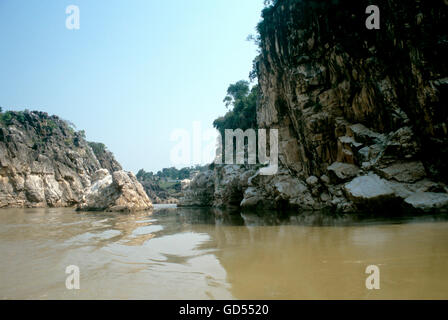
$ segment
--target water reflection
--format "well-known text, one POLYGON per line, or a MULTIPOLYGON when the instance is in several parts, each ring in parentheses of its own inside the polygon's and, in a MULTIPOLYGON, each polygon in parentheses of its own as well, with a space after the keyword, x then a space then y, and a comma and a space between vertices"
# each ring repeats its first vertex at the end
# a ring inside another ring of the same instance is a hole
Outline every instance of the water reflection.
POLYGON ((239 298, 243 299, 372 298, 448 298, 448 224, 445 216, 401 217, 393 220, 351 215, 331 215, 323 212, 292 215, 245 213, 211 209, 192 209, 161 205, 155 211, 124 215, 111 213, 77 213, 70 209, 9 209, 0 211, 0 298, 132 299, 216 299, 239 298), (65 289, 65 267, 72 263, 81 268, 81 291, 69 291, 65 289), (381 267, 381 290, 371 291, 365 289, 365 267, 371 263, 381 267))

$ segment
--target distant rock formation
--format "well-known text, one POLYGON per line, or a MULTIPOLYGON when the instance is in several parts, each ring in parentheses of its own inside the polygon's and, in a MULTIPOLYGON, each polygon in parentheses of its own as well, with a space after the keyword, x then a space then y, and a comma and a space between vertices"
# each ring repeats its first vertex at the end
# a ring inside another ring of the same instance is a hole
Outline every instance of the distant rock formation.
POLYGON ((217 168, 192 181, 189 194, 180 204, 204 204, 221 205, 241 199, 240 206, 246 208, 286 207, 313 210, 328 208, 340 211, 370 210, 403 208, 421 211, 447 210, 448 148, 448 63, 446 59, 448 52, 445 27, 448 9, 444 2, 380 0, 374 3, 381 9, 381 30, 366 30, 365 25, 365 9, 371 2, 363 0, 318 1, 314 0, 276 0, 273 5, 263 11, 263 19, 258 28, 260 32, 260 55, 255 61, 261 94, 257 109, 258 128, 279 129, 279 173, 273 176, 263 176, 258 172, 247 179, 247 188, 240 183, 227 182, 223 188, 223 181, 238 181, 227 169, 217 168), (213 193, 207 186, 213 182, 213 193), (193 199, 196 192, 199 198, 193 199))
MULTIPOLYGON (((169 191, 163 189, 158 185, 156 181, 148 179, 136 178, 140 182, 151 201, 155 204, 176 204, 180 201, 178 199, 181 190, 176 190, 176 186, 177 184, 172 187, 169 191)), ((180 188, 180 183, 179 186, 180 188)))
MULTIPOLYGON (((86 194, 86 190, 91 190, 93 178, 99 170, 105 168, 112 172, 121 169, 120 165, 105 147, 95 149, 95 153, 83 136, 83 132, 77 132, 65 121, 55 116, 50 116, 46 113, 35 111, 15 112, 10 111, 0 113, 0 208, 5 207, 67 207, 79 205, 86 194)), ((122 198, 118 201, 116 205, 125 205, 124 199, 130 199, 129 208, 144 208, 136 203, 147 202, 145 198, 136 200, 123 192, 122 198)), ((119 189, 119 175, 115 182, 117 189, 114 195, 120 190, 124 192, 133 188, 137 190, 142 187, 139 183, 131 179, 132 188, 127 182, 123 188, 119 189)), ((149 203, 147 208, 151 207, 149 203)))
POLYGON ((209 171, 202 172, 196 175, 190 182, 184 191, 184 196, 180 200, 178 205, 186 207, 206 207, 213 206, 215 186, 214 181, 215 176, 213 170, 207 170, 209 171))

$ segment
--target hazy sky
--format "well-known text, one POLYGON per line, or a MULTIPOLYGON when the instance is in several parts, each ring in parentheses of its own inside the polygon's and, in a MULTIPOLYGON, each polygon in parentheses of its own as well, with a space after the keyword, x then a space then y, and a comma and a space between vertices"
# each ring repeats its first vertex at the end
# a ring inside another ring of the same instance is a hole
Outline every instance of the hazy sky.
POLYGON ((245 40, 247 36, 254 33, 263 5, 263 0, 31 0, 0 0, 0 107, 11 110, 40 110, 57 115, 74 123, 78 130, 86 130, 87 140, 104 142, 125 169, 135 171, 141 168, 149 171, 171 166, 170 153, 179 142, 170 139, 175 129, 185 129, 193 135, 193 127, 201 127, 203 131, 212 128, 212 121, 227 111, 222 102, 229 84, 248 77, 256 51, 255 45, 245 40), (72 4, 80 8, 80 30, 66 29, 66 7, 72 4))

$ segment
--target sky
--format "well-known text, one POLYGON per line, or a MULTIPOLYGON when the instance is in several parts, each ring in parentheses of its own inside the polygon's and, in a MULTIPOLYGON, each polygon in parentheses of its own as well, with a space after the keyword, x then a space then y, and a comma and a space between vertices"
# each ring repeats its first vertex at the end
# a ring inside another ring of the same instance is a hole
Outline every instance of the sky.
POLYGON ((198 152, 205 155, 213 142, 210 134, 213 120, 225 114, 226 108, 222 101, 230 84, 240 80, 247 80, 257 49, 254 43, 246 40, 248 34, 254 34, 263 6, 262 0, 0 0, 0 106, 5 110, 38 110, 54 114, 75 124, 77 130, 85 130, 88 141, 103 142, 125 169, 135 172, 142 168, 148 171, 157 171, 165 167, 190 165, 207 162, 207 156, 197 156, 198 152), (66 20, 73 22, 73 12, 66 14, 66 7, 76 5, 79 9, 79 29, 67 29, 66 20))

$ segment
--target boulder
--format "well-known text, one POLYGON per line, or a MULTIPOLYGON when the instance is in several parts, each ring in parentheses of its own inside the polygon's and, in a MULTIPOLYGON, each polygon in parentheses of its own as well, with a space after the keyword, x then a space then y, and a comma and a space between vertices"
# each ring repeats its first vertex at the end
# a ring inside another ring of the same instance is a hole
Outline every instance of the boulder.
POLYGON ((346 181, 356 176, 359 172, 359 168, 356 166, 352 164, 345 163, 339 162, 334 162, 334 163, 330 165, 327 169, 329 173, 331 180, 336 183, 337 182, 341 182, 346 181))
POLYGON ((326 175, 322 175, 320 178, 321 181, 326 185, 330 184, 330 182, 331 182, 329 177, 326 175))
POLYGON ((448 193, 422 192, 417 192, 404 199, 405 203, 414 209, 425 212, 428 212, 436 210, 439 211, 444 210, 442 211, 447 211, 448 207, 448 193))
POLYGON ((311 176, 306 179, 306 183, 311 186, 315 186, 317 185, 319 181, 317 177, 313 176, 311 176))
POLYGON ((402 182, 412 183, 417 181, 423 179, 426 175, 425 169, 421 161, 412 161, 414 162, 396 163, 384 168, 377 169, 378 173, 383 177, 390 180, 393 179, 397 181, 402 182))
POLYGON ((111 174, 106 173, 107 169, 100 169, 95 173, 92 185, 85 190, 81 202, 78 206, 77 210, 82 211, 101 211, 124 212, 131 212, 152 209, 152 204, 142 186, 133 173, 124 171, 123 170, 114 172, 111 174))
POLYGON ((354 179, 350 183, 345 184, 343 188, 348 198, 352 201, 357 204, 367 204, 376 202, 378 203, 394 198, 395 194, 392 188, 390 188, 386 181, 382 179, 375 174, 369 174, 371 175, 361 176, 354 179))
POLYGON ((276 196, 280 195, 282 198, 286 199, 290 199, 298 196, 304 193, 308 190, 305 184, 301 181, 292 177, 288 176, 278 181, 273 184, 274 188, 274 195, 276 196))
POLYGON ((263 198, 258 189, 253 187, 250 187, 245 190, 244 194, 244 198, 241 202, 240 206, 244 209, 251 208, 255 208, 263 203, 263 198))

